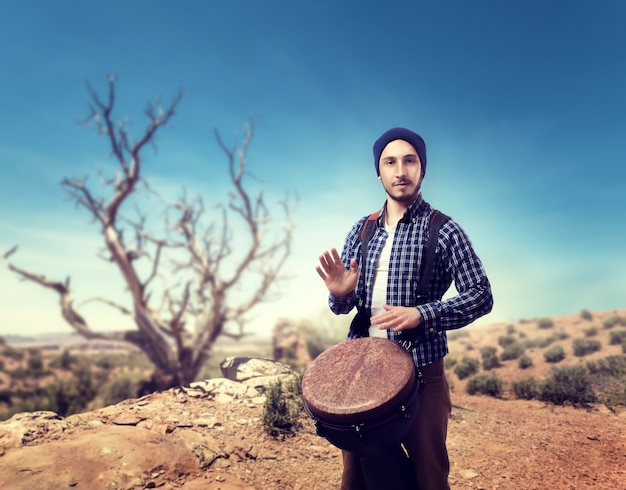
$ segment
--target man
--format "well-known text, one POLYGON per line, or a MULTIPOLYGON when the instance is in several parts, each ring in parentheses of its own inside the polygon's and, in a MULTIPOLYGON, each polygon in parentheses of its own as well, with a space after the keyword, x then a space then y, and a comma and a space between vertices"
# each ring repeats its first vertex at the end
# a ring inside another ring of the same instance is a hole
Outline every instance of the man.
MULTIPOLYGON (((462 327, 491 311, 493 301, 490 285, 482 264, 465 232, 454 220, 449 219, 442 225, 437 238, 435 260, 426 292, 418 295, 415 288, 420 278, 420 268, 434 210, 422 197, 421 186, 427 167, 426 145, 419 135, 405 128, 392 128, 383 134, 373 145, 375 169, 387 196, 367 247, 367 263, 360 279, 359 273, 361 233, 367 217, 361 218, 348 233, 341 255, 333 248, 323 253, 316 269, 329 291, 329 306, 335 314, 347 314, 356 306, 359 311, 372 312, 369 324, 363 330, 354 321, 347 338, 363 336, 383 336, 406 345, 423 380, 419 398, 419 411, 403 445, 407 453, 419 490, 448 490, 449 463, 446 445, 448 419, 451 411, 451 401, 442 358, 448 353, 446 331, 462 327), (453 281, 458 295, 441 301, 453 281)), ((356 455, 344 451, 343 458, 342 490, 362 489, 364 484, 361 463, 356 455)))

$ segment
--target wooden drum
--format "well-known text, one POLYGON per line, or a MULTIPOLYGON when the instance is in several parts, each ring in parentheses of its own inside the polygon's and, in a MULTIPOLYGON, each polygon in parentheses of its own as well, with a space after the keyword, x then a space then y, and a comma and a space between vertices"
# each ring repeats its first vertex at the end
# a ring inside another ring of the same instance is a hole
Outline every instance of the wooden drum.
POLYGON ((326 350, 313 361, 305 372, 302 381, 302 392, 305 409, 315 422, 317 433, 339 448, 359 454, 370 454, 400 443, 406 434, 417 412, 419 380, 411 357, 403 347, 396 342, 382 338, 368 337, 344 341, 326 350))

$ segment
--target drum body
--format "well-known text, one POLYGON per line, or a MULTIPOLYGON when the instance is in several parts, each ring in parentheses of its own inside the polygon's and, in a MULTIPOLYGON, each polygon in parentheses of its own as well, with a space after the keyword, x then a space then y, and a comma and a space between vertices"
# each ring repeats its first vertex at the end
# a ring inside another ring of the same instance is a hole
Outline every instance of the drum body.
POLYGON ((327 349, 312 362, 305 372, 302 381, 302 392, 305 409, 315 422, 317 433, 341 449, 360 454, 370 454, 401 443, 417 414, 418 402, 419 380, 411 357, 403 347, 391 340, 367 337, 348 340, 327 349))

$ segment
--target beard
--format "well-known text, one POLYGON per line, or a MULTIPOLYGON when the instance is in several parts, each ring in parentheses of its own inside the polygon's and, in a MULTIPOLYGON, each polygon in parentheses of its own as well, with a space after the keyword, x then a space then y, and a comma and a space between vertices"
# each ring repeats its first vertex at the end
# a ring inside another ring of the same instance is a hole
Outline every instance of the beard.
POLYGON ((399 203, 412 203, 417 197, 421 191, 421 181, 416 184, 416 185, 412 192, 404 192, 404 190, 394 192, 395 187, 394 189, 393 185, 390 189, 384 186, 386 192, 389 198, 399 203))

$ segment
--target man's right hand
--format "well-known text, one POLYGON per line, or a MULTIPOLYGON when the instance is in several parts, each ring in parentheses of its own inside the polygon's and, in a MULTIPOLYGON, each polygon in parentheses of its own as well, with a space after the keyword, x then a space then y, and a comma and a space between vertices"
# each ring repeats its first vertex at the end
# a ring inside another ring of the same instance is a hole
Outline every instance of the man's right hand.
POLYGON ((355 290, 358 278, 358 266, 355 259, 351 259, 349 270, 345 268, 336 249, 334 247, 329 251, 325 251, 319 256, 320 265, 316 266, 316 270, 324 282, 331 294, 339 297, 346 296, 355 290))

